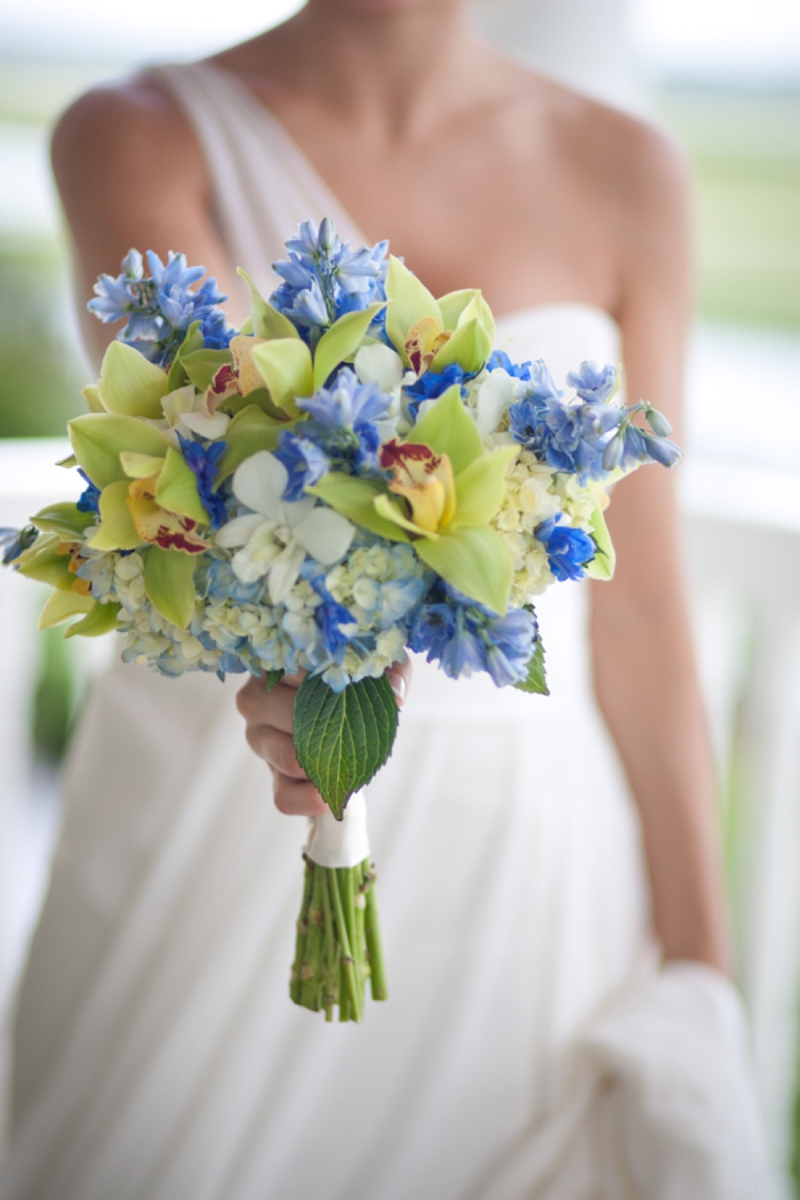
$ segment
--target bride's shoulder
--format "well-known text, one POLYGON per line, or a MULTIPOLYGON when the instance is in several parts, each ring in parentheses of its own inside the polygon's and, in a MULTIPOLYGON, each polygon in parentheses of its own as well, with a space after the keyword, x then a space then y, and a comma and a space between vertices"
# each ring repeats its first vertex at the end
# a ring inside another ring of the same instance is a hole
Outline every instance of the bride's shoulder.
POLYGON ((123 79, 98 86, 83 94, 66 109, 55 126, 51 146, 53 167, 60 186, 81 188, 94 185, 100 179, 108 189, 137 177, 140 187, 157 188, 159 179, 179 175, 188 183, 203 176, 204 166, 202 156, 182 114, 153 71, 142 71, 123 79))

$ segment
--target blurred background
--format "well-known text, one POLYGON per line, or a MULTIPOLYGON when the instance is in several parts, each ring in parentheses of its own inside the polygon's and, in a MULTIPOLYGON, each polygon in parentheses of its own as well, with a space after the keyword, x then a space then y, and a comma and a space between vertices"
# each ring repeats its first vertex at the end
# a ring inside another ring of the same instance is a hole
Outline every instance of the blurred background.
MULTIPOLYGON (((800 0, 482 0, 475 14, 489 36, 553 75, 662 124, 680 140, 694 163, 699 254, 698 311, 687 370, 688 454, 682 473, 687 553, 701 666, 714 733, 731 892, 736 919, 739 982, 749 1008, 758 1081, 774 1157, 800 1179, 798 1072, 800 1005, 800 35, 800 0)), ((48 465, 59 457, 65 420, 83 410, 79 388, 91 378, 79 347, 70 303, 69 254, 48 164, 48 135, 54 118, 78 93, 141 62, 198 57, 275 24, 300 6, 290 0, 240 0, 234 8, 187 0, 139 0, 136 11, 101 0, 32 0, 14 8, 6 0, 0 11, 0 525, 19 523, 39 505, 64 493, 66 476, 48 465)), ((42 893, 58 817, 58 772, 88 679, 114 647, 63 641, 59 630, 35 633, 40 594, 7 571, 0 576, 0 713, 2 880, 0 895, 0 987, 11 994, 42 893)))

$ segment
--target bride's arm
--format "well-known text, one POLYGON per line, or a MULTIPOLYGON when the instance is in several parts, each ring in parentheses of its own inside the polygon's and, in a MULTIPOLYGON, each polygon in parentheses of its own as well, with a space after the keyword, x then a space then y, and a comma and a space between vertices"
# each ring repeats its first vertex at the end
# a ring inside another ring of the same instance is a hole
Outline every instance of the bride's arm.
MULTIPOLYGON (((614 738, 639 809, 652 891, 655 928, 667 958, 694 958, 725 970, 728 964, 725 907, 714 774, 692 646, 682 574, 674 473, 650 465, 617 486, 607 518, 619 558, 616 575, 610 584, 593 583, 591 625, 595 687, 599 703, 614 738)), ((620 317, 629 400, 647 399, 670 418, 677 440, 682 440, 681 397, 685 339, 692 302, 691 245, 685 173, 673 150, 651 134, 628 180, 628 217, 621 239, 622 257, 620 317)))

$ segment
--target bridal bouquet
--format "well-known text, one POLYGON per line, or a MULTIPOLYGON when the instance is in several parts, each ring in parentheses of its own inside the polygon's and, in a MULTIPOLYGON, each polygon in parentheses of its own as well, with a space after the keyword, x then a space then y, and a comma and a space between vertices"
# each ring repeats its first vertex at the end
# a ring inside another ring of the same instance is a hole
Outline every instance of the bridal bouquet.
POLYGON ((267 301, 242 271, 252 293, 252 316, 238 332, 227 325, 216 285, 182 256, 128 253, 119 277, 101 276, 89 308, 105 322, 127 321, 105 354, 99 382, 83 391, 90 411, 68 423, 73 455, 61 465, 78 469, 87 486, 77 503, 56 503, 38 513, 22 532, 5 531, 5 562, 54 588, 41 614, 41 628, 67 622, 66 637, 120 631, 125 662, 148 664, 169 677, 191 670, 254 674, 273 687, 285 672, 306 672, 295 697, 294 734, 298 760, 329 806, 330 814, 312 821, 290 997, 310 1009, 360 1021, 367 977, 376 1000, 387 995, 361 789, 390 756, 399 717, 385 670, 413 649, 455 678, 486 671, 497 685, 546 694, 543 647, 534 610, 534 598, 557 580, 611 577, 615 558, 603 516, 607 483, 648 460, 671 466, 679 456, 664 418, 645 403, 619 404, 617 366, 582 362, 559 388, 542 361, 514 364, 496 344, 493 315, 477 289, 459 290, 436 299, 384 243, 353 251, 328 221, 303 224, 274 269, 282 281, 267 301))

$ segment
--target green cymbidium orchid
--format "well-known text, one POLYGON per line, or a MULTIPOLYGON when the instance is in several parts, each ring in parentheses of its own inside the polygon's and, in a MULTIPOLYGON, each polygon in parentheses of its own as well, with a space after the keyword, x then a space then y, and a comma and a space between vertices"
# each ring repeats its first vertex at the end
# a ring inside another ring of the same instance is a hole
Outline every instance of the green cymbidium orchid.
POLYGON ((466 289, 450 293, 437 300, 398 258, 391 256, 386 286, 388 305, 385 331, 406 365, 411 367, 418 376, 427 370, 440 373, 453 362, 470 374, 480 371, 490 356, 494 344, 495 324, 491 311, 478 289, 466 289))
POLYGON ((513 574, 513 560, 500 535, 488 525, 503 503, 506 470, 519 451, 514 445, 486 453, 480 435, 461 402, 458 386, 445 393, 414 428, 412 441, 391 441, 382 448, 381 463, 393 476, 388 485, 333 472, 326 475, 308 490, 352 520, 390 540, 411 542, 420 559, 466 595, 502 614, 507 610, 513 574))

